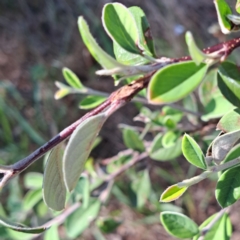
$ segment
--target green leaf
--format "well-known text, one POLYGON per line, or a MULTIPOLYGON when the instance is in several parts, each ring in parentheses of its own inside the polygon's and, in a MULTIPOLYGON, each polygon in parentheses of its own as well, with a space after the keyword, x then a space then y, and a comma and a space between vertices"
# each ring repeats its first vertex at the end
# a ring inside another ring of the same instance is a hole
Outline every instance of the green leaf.
POLYGON ((233 106, 221 93, 217 85, 217 73, 216 69, 212 69, 214 70, 209 71, 203 81, 199 88, 199 96, 201 101, 204 106, 204 113, 202 117, 202 121, 207 121, 211 119, 218 118, 222 116, 228 111, 233 108, 233 106))
POLYGON ((58 226, 56 225, 54 225, 47 231, 46 232, 44 235, 44 238, 42 239, 47 240, 57 240, 61 239, 59 237, 58 230, 58 226))
POLYGON ((208 66, 202 63, 198 67, 194 62, 190 61, 191 62, 183 62, 169 65, 161 69, 154 74, 150 81, 148 88, 148 99, 151 103, 156 104, 166 103, 169 102, 173 102, 181 99, 194 90, 198 86, 205 74, 207 70, 208 66))
POLYGON ((28 211, 32 209, 42 198, 42 193, 41 189, 34 189, 36 190, 32 190, 28 191, 24 198, 23 203, 23 209, 26 211, 28 211))
POLYGON ((114 232, 121 223, 122 222, 117 221, 112 218, 109 218, 105 219, 98 219, 97 221, 97 225, 102 232, 105 233, 109 233, 114 232))
POLYGON ((73 190, 76 185, 81 174, 84 169, 84 165, 89 155, 95 140, 103 124, 107 118, 107 116, 104 112, 97 115, 89 118, 82 122, 75 130, 71 136, 63 156, 63 172, 65 184, 68 190, 69 191, 73 190))
POLYGON ((212 156, 216 162, 220 162, 225 158, 227 154, 230 150, 240 138, 240 130, 236 130, 238 131, 231 132, 217 137, 214 141, 212 145, 212 156))
POLYGON ((194 139, 190 136, 187 134, 185 134, 182 141, 182 151, 184 156, 187 160, 187 161, 195 166, 196 166, 203 169, 207 169, 207 164, 206 166, 205 158, 201 149, 194 139))
POLYGON ((0 217, 0 224, 15 231, 21 232, 34 234, 41 233, 47 229, 47 227, 27 227, 23 226, 20 224, 16 224, 11 222, 6 219, 5 219, 2 217, 0 217))
POLYGON ((43 174, 36 172, 29 172, 24 175, 24 185, 26 188, 33 189, 38 189, 42 187, 43 175, 43 174))
POLYGON ((124 130, 123 128, 123 137, 124 143, 127 147, 138 151, 143 152, 145 149, 143 142, 140 138, 139 134, 135 131, 129 128, 125 128, 124 130))
POLYGON ((36 209, 36 213, 38 217, 42 218, 46 217, 46 213, 47 215, 49 210, 48 208, 44 202, 45 201, 41 201, 37 204, 36 209))
POLYGON ((228 162, 237 158, 240 156, 240 144, 238 144, 232 148, 228 153, 225 158, 222 162, 222 164, 228 162))
MULTIPOLYGON (((135 7, 130 7, 129 10, 131 13, 136 23, 139 36, 139 44, 141 45, 142 49, 145 49, 146 53, 151 56, 155 56, 155 52, 149 24, 145 15, 141 8, 134 6, 135 7)), ((123 64, 130 65, 139 65, 148 63, 150 61, 138 54, 131 53, 127 51, 123 48, 117 43, 113 41, 113 47, 115 56, 118 61, 123 64)))
POLYGON ((169 202, 173 201, 177 199, 181 196, 182 196, 184 192, 189 188, 187 187, 178 187, 176 183, 175 185, 173 185, 167 188, 162 194, 160 200, 162 202, 169 202))
POLYGON ((240 199, 240 177, 239 170, 240 172, 240 167, 236 167, 225 171, 220 177, 217 184, 216 188, 215 193, 216 198, 220 206, 224 208, 229 206, 236 202, 236 201, 240 199))
POLYGON ((80 194, 82 197, 83 208, 87 208, 89 206, 90 194, 90 184, 89 180, 87 176, 82 175, 79 180, 74 192, 75 193, 80 194))
POLYGON ((175 129, 176 127, 176 123, 172 117, 171 116, 167 116, 163 118, 163 124, 169 129, 175 129))
POLYGON ((179 134, 176 134, 176 133, 172 131, 170 131, 166 132, 163 136, 162 141, 162 145, 165 149, 166 148, 173 146, 178 138, 179 138, 179 134))
POLYGON ((218 85, 222 93, 226 99, 234 105, 238 107, 240 107, 240 73, 238 68, 235 63, 227 62, 223 62, 220 66, 218 72, 218 85))
POLYGON ((237 108, 237 109, 232 110, 224 115, 220 120, 217 125, 216 129, 225 132, 230 132, 238 130, 240 130, 240 109, 237 108))
MULTIPOLYGON (((210 228, 204 236, 204 240, 230 240, 230 238, 232 234, 232 229, 231 222, 229 216, 225 213, 221 218, 216 221, 214 225, 210 228)), ((201 230, 205 227, 211 222, 213 221, 217 214, 214 214, 206 220, 200 225, 199 230, 201 230)), ((198 240, 200 236, 200 234, 194 236, 193 240, 198 240)))
POLYGON ((109 3, 104 6, 102 16, 102 22, 105 29, 105 30, 111 38, 112 38, 113 42, 117 42, 122 48, 130 52, 131 53, 137 54, 141 54, 140 50, 137 45, 139 42, 139 37, 136 23, 130 11, 123 5, 119 3, 109 3))
POLYGON ((183 116, 183 112, 181 111, 168 106, 164 106, 162 109, 162 111, 161 115, 168 116, 170 116, 176 124, 177 122, 178 124, 179 120, 180 122, 183 116))
POLYGON ((218 19, 218 20, 221 30, 224 34, 227 34, 231 32, 232 26, 231 22, 227 19, 227 15, 230 14, 232 14, 231 8, 229 6, 226 2, 225 0, 214 0, 214 3, 216 8, 218 19))
POLYGON ((162 212, 160 215, 160 219, 163 226, 167 232, 173 236, 183 239, 186 238, 190 238, 194 236, 199 232, 197 224, 188 217, 180 213, 171 212, 169 211, 165 211, 167 212, 162 212))
POLYGON ((72 87, 77 89, 81 89, 84 88, 81 82, 75 73, 71 70, 65 67, 66 68, 63 68, 62 72, 65 79, 68 84, 72 87))
POLYGON ((62 144, 59 144, 53 149, 49 155, 45 169, 44 173, 43 188, 42 193, 43 191, 43 197, 44 201, 48 207, 56 211, 60 211, 65 208, 66 194, 66 189, 65 184, 63 179, 62 164, 63 149, 62 144))
POLYGON ((205 106, 204 111, 205 112, 204 115, 202 115, 201 119, 204 121, 208 121, 211 119, 218 118, 224 115, 225 113, 234 108, 234 106, 229 102, 220 94, 218 95, 213 95, 211 101, 205 106))
POLYGON ((93 200, 87 209, 85 209, 82 207, 79 208, 69 216, 66 220, 66 226, 67 234, 70 238, 74 239, 82 233, 90 224, 97 216, 99 212, 101 204, 99 200, 94 201, 93 203, 93 200))
MULTIPOLYGON (((31 240, 33 239, 33 235, 28 233, 21 232, 12 230, 10 228, 6 228, 2 226, 2 229, 3 227, 6 231, 6 235, 7 234, 6 238, 2 238, 7 240, 9 239, 14 240, 31 240)), ((1 232, 1 237, 3 237, 3 235, 1 232)))
POLYGON ((150 56, 155 56, 155 52, 153 40, 151 35, 150 26, 147 19, 145 14, 141 8, 136 6, 132 6, 134 7, 130 7, 129 10, 131 13, 136 23, 138 31, 139 37, 139 44, 143 50, 144 49, 150 56))
POLYGON ((235 8, 238 13, 240 13, 240 0, 237 0, 235 8))
POLYGON ((82 16, 78 18, 78 25, 80 33, 84 43, 88 49, 88 50, 94 58, 103 68, 108 69, 112 69, 118 67, 123 67, 123 65, 118 62, 112 57, 103 50, 102 49, 95 40, 91 34, 89 30, 89 28, 86 22, 82 16))
POLYGON ((151 146, 150 151, 150 157, 155 160, 164 161, 171 160, 181 155, 182 151, 181 150, 181 138, 177 137, 175 142, 171 142, 173 141, 171 139, 167 144, 166 142, 164 143, 166 147, 163 146, 163 138, 162 134, 158 134, 154 139, 151 146))
POLYGON ((55 94, 54 97, 57 101, 58 100, 66 96, 71 93, 71 88, 68 86, 60 82, 56 81, 55 84, 59 89, 55 94))
POLYGON ((131 187, 134 192, 135 192, 136 196, 137 203, 136 204, 137 208, 142 208, 146 202, 149 197, 149 196, 151 192, 151 183, 148 171, 147 169, 142 172, 144 173, 141 173, 141 177, 139 177, 132 182, 131 187))
POLYGON ((79 105, 80 109, 91 109, 96 107, 102 103, 106 100, 106 97, 91 95, 89 95, 83 99, 80 103, 79 105))
POLYGON ((220 94, 221 94, 219 89, 217 85, 217 69, 212 69, 207 73, 199 87, 199 95, 201 103, 205 106, 212 100, 213 96, 220 94))
POLYGON ((200 50, 197 46, 193 37, 192 33, 188 31, 187 31, 185 35, 185 39, 188 46, 188 48, 191 58, 192 58, 196 65, 198 65, 204 61, 207 57, 207 55, 200 50))
MULTIPOLYGON (((184 98, 183 101, 183 106, 184 108, 193 112, 197 113, 199 112, 198 107, 198 102, 195 95, 194 94, 190 94, 184 98)), ((188 115, 186 112, 186 116, 191 124, 197 126, 199 121, 197 116, 189 113, 188 115)))
POLYGON ((232 31, 239 31, 240 25, 239 27, 240 23, 240 17, 235 15, 229 14, 227 15, 228 21, 229 19, 232 24, 232 31))
POLYGON ((122 63, 120 64, 131 65, 141 65, 145 64, 149 62, 150 61, 140 55, 128 52, 117 43, 115 42, 113 42, 113 46, 114 54, 118 62, 122 63))

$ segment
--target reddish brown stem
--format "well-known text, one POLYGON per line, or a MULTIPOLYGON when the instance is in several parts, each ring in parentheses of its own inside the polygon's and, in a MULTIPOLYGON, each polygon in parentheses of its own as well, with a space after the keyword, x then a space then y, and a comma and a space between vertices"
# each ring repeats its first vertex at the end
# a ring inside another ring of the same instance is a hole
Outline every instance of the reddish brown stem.
MULTIPOLYGON (((42 156, 58 144, 64 140, 69 137, 79 124, 88 118, 97 114, 105 110, 114 103, 118 101, 122 101, 122 102, 126 103, 132 99, 138 92, 144 88, 146 88, 149 82, 151 77, 155 72, 154 71, 135 81, 129 84, 122 87, 110 95, 108 99, 105 102, 95 109, 91 111, 75 122, 71 125, 66 128, 53 138, 35 151, 25 158, 17 162, 11 166, 7 167, 8 171, 12 168, 13 175, 17 174, 25 169, 42 156)), ((235 49, 240 46, 240 38, 236 38, 226 42, 215 45, 202 50, 207 54, 217 52, 221 56, 222 56, 221 60, 223 60, 235 49)), ((176 58, 172 59, 166 58, 166 65, 178 62, 187 61, 191 60, 191 56, 184 56, 186 57, 176 58)), ((5 171, 3 166, 1 173, 4 173, 5 171)))

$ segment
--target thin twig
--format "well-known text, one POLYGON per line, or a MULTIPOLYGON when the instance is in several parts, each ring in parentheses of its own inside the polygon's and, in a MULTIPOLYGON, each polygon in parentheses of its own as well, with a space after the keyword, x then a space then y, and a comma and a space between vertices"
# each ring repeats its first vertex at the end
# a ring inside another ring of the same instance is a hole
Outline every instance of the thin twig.
MULTIPOLYGON (((57 216, 43 225, 41 226, 44 227, 48 228, 51 227, 53 225, 59 225, 63 223, 64 223, 65 219, 76 210, 81 206, 81 203, 79 202, 77 202, 75 203, 69 207, 65 209, 62 213, 57 216)), ((42 234, 36 234, 38 235, 34 235, 33 239, 35 239, 41 235, 42 234)))
MULTIPOLYGON (((160 106, 169 106, 173 108, 177 109, 183 112, 194 115, 194 116, 201 117, 202 115, 201 113, 195 112, 187 109, 181 106, 174 103, 166 103, 162 104, 159 104, 160 106)), ((139 102, 147 105, 152 105, 148 100, 140 97, 136 97, 131 101, 135 102, 139 102)), ((158 105, 158 104, 154 104, 154 105, 158 105)))
POLYGON ((101 161, 102 166, 103 165, 107 165, 117 160, 121 157, 123 156, 127 156, 133 154, 133 150, 131 149, 126 149, 126 150, 119 152, 116 156, 105 159, 101 161))
POLYGON ((135 155, 132 160, 131 160, 116 171, 109 175, 105 177, 104 178, 105 181, 109 181, 115 178, 121 174, 129 168, 136 164, 138 162, 139 162, 145 158, 148 157, 148 153, 146 152, 139 154, 135 152, 135 155))
MULTIPOLYGON (((132 100, 132 98, 138 94, 138 92, 147 87, 152 75, 159 69, 165 66, 173 63, 189 61, 192 60, 190 56, 185 56, 185 57, 169 59, 170 58, 161 58, 157 60, 160 62, 155 64, 159 66, 153 71, 148 73, 144 76, 134 81, 129 84, 124 86, 112 93, 106 101, 98 107, 88 113, 71 125, 65 129, 56 136, 42 146, 31 154, 25 158, 21 160, 10 166, 6 166, 0 169, 1 177, 0 188, 3 187, 10 178, 5 177, 5 168, 7 167, 12 169, 12 177, 18 174, 24 170, 28 167, 34 162, 58 144, 64 140, 69 137, 79 124, 88 118, 97 114, 105 110, 105 109, 118 102, 121 102, 121 106, 132 100)), ((207 54, 216 53, 218 57, 221 61, 225 59, 232 51, 240 46, 240 37, 207 48, 202 51, 207 54)))

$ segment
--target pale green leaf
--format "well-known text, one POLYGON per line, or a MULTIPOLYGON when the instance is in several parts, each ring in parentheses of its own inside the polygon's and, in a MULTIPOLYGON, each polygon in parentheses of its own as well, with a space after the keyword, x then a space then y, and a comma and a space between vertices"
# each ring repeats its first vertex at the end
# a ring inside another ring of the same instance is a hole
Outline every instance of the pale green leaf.
POLYGON ((188 238, 190 238, 194 236, 199 232, 197 224, 192 220, 188 217, 180 213, 179 213, 167 211, 161 213, 160 216, 161 223, 162 223, 166 231, 173 236, 177 237, 181 239, 188 238))
POLYGON ((76 185, 81 174, 84 169, 85 162, 89 155, 95 140, 101 128, 107 117, 105 113, 101 113, 97 115, 89 118, 82 122, 75 130, 71 136, 63 156, 63 172, 65 184, 69 191, 73 190, 76 185))
POLYGON ((70 238, 74 239, 82 233, 97 216, 99 212, 101 205, 100 201, 98 200, 94 201, 91 201, 91 203, 88 208, 85 209, 82 207, 79 208, 68 217, 66 221, 66 226, 67 234, 70 238))
POLYGON ((216 162, 220 162, 225 158, 227 154, 237 141, 239 140, 240 136, 240 130, 236 130, 238 131, 231 132, 217 137, 214 141, 212 145, 212 156, 216 162))
POLYGON ((71 70, 65 67, 66 68, 63 68, 62 72, 65 79, 68 84, 72 87, 77 89, 81 89, 84 88, 81 82, 75 73, 71 70))
POLYGON ((48 158, 44 173, 43 188, 43 198, 47 206, 52 209, 56 211, 60 211, 65 208, 66 193, 66 189, 65 184, 63 178, 62 166, 63 148, 62 144, 59 144, 52 150, 48 158))
POLYGON ((34 189, 38 189, 42 187, 43 175, 43 174, 36 172, 29 172, 24 175, 24 186, 27 188, 34 189))
POLYGON ((80 33, 85 44, 91 54, 95 59, 103 68, 108 69, 112 69, 118 67, 123 67, 123 65, 118 62, 112 57, 103 50, 102 49, 97 43, 91 34, 89 30, 89 28, 86 22, 83 17, 79 17, 78 21, 78 25, 80 33))
POLYGON ((163 202, 170 202, 175 200, 179 198, 179 197, 183 195, 183 194, 187 189, 187 187, 179 187, 175 184, 176 185, 173 185, 167 188, 161 195, 160 201, 163 202))
POLYGON ((187 161, 196 166, 203 169, 206 169, 207 167, 205 160, 205 158, 201 149, 194 139, 190 136, 187 134, 185 134, 182 141, 182 151, 184 156, 187 160, 187 161))

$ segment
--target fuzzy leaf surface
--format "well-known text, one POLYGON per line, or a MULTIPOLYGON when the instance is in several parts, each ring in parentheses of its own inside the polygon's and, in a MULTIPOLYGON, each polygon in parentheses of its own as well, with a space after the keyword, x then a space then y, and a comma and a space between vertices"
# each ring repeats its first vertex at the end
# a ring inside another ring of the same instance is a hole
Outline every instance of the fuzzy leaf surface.
POLYGON ((62 144, 59 144, 52 150, 48 158, 45 169, 44 173, 43 186, 43 197, 44 201, 48 207, 56 211, 60 211, 64 209, 65 205, 66 197, 66 188, 63 177, 63 170, 62 165, 63 165, 62 161, 63 153, 62 144))
POLYGON ((82 172, 83 172, 85 163, 89 155, 95 140, 103 124, 107 118, 107 116, 104 112, 89 118, 84 121, 77 127, 73 133, 70 138, 67 146, 64 153, 63 160, 63 171, 64 181, 68 191, 72 191, 76 185, 82 172))

